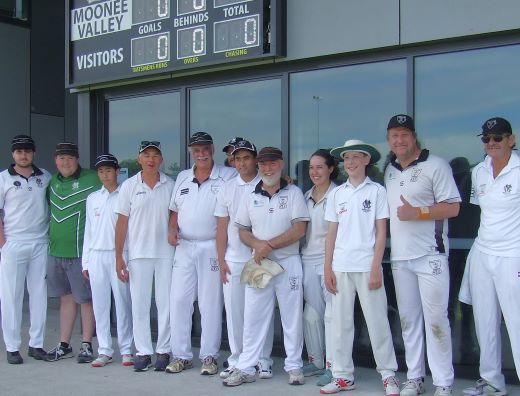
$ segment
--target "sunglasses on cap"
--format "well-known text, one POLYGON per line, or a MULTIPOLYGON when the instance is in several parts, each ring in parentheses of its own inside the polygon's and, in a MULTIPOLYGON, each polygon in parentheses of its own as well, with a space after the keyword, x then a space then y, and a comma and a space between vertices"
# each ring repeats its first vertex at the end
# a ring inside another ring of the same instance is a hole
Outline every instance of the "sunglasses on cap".
POLYGON ((155 146, 160 147, 161 145, 162 144, 158 141, 141 141, 140 146, 140 148, 144 148, 148 146, 155 146))
POLYGON ((481 141, 486 144, 490 142, 492 140, 497 143, 502 141, 508 134, 486 134, 481 137, 481 141))

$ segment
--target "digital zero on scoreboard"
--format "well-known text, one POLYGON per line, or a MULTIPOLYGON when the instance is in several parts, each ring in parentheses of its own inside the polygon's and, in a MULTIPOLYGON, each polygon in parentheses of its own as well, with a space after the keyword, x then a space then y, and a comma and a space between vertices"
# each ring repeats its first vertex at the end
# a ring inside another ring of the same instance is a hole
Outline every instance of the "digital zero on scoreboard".
POLYGON ((67 24, 68 74, 68 87, 81 86, 157 73, 173 72, 185 69, 262 58, 284 56, 285 48, 283 17, 285 13, 285 0, 69 0, 67 24))

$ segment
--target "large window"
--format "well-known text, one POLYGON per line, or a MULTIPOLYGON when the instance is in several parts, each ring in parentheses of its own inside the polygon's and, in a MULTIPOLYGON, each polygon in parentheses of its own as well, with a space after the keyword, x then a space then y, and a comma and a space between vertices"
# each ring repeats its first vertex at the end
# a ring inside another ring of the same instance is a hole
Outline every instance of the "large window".
POLYGON ((175 178, 181 170, 180 157, 180 95, 177 91, 159 94, 109 101, 109 151, 116 156, 120 162, 122 167, 128 169, 128 176, 132 176, 140 169, 137 163, 138 150, 140 142, 144 140, 151 140, 160 141, 164 160, 162 167, 162 171, 175 178))

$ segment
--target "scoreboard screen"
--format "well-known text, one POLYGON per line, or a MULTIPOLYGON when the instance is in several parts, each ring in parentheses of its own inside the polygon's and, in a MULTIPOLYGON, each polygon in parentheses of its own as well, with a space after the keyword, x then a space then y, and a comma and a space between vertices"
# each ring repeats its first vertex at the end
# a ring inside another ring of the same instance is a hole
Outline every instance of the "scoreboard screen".
POLYGON ((67 32, 66 36, 68 87, 79 87, 98 83, 162 73, 172 73, 179 70, 256 59, 285 56, 285 45, 284 30, 285 0, 67 0, 67 32))

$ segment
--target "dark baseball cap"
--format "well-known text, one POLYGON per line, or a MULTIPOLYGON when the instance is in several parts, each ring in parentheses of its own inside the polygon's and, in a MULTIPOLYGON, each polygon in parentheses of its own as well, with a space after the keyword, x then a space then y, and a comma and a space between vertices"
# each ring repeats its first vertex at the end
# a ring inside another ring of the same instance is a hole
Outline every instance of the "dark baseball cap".
POLYGON ((228 144, 224 146, 222 150, 223 152, 227 152, 228 148, 230 147, 234 148, 238 142, 245 140, 241 137, 237 137, 239 136, 232 138, 228 143, 228 144))
POLYGON ((415 129, 414 122, 413 118, 405 114, 399 114, 393 116, 388 123, 387 130, 394 128, 402 127, 407 129, 415 133, 415 129))
POLYGON ((79 152, 78 147, 75 143, 69 142, 62 142, 57 144, 55 151, 55 156, 62 155, 70 155, 79 158, 79 152))
POLYGON ((11 143, 11 147, 12 151, 14 151, 18 149, 30 149, 34 151, 35 151, 35 143, 33 139, 29 136, 27 135, 17 135, 12 139, 11 143))
POLYGON ((153 141, 143 140, 145 141, 141 141, 139 148, 139 154, 146 150, 148 148, 154 148, 160 152, 162 155, 161 147, 161 143, 158 141, 153 141))
POLYGON ((499 117, 494 117, 485 121, 481 128, 483 128, 481 132, 478 136, 489 134, 512 134, 512 129, 510 123, 506 119, 499 117))
POLYGON ((101 154, 96 158, 95 163, 95 168, 98 169, 103 166, 109 166, 119 170, 119 166, 117 158, 114 155, 110 154, 101 154))
POLYGON ((248 141, 249 140, 242 139, 235 144, 232 153, 231 151, 232 156, 237 151, 243 149, 248 150, 252 152, 256 155, 257 155, 257 149, 255 145, 248 141))
POLYGON ((205 132, 196 132, 190 137, 189 141, 188 146, 189 147, 193 145, 208 145, 213 144, 213 140, 210 134, 209 134, 205 132))
POLYGON ((266 161, 270 161, 283 160, 283 154, 281 150, 277 148, 268 146, 261 149, 259 153, 258 152, 257 160, 260 162, 266 161))

